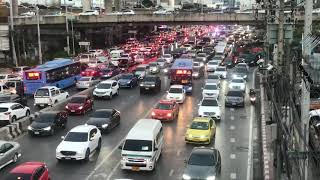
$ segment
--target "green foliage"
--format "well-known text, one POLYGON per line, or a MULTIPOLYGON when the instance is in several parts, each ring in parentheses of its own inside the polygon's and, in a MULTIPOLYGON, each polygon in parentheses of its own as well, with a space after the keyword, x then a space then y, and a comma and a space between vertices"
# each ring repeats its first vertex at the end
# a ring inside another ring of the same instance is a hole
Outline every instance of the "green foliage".
POLYGON ((153 7, 154 6, 153 2, 150 0, 143 0, 142 2, 143 6, 148 7, 146 8, 153 7))

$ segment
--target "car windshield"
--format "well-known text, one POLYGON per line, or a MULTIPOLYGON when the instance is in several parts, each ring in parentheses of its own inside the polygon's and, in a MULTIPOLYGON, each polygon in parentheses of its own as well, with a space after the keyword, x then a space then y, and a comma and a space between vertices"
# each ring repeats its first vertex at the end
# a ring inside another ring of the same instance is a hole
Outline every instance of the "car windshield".
POLYGON ((245 82, 241 79, 234 79, 230 82, 235 83, 243 83, 245 82))
POLYGON ((8 108, 6 108, 0 107, 0 113, 3 112, 7 112, 8 110, 8 108))
POLYGON ((157 62, 166 62, 166 60, 164 59, 158 59, 157 62))
POLYGON ((196 56, 201 57, 206 57, 206 54, 202 53, 200 53, 196 56))
POLYGON ((243 95, 244 94, 240 91, 229 91, 227 94, 227 96, 231 96, 242 97, 243 95))
POLYGON ((47 89, 38 89, 36 92, 35 96, 49 96, 49 90, 47 89))
POLYGON ((216 71, 226 71, 225 68, 217 68, 216 71))
POLYGON ((110 89, 111 85, 112 84, 106 83, 101 83, 97 85, 97 89, 110 89))
POLYGON ((155 81, 157 79, 154 77, 148 77, 148 76, 144 78, 143 81, 148 81, 146 82, 150 81, 148 82, 152 81, 155 81))
POLYGON ((127 74, 128 75, 123 75, 122 74, 121 79, 132 79, 133 75, 127 74))
POLYGON ((211 84, 213 85, 205 85, 204 89, 209 90, 217 90, 218 89, 216 84, 211 84))
POLYGON ((204 166, 213 166, 215 161, 215 159, 213 155, 212 154, 202 153, 192 153, 189 159, 188 163, 189 165, 204 166))
POLYGON ((193 67, 193 72, 199 72, 200 71, 200 67, 193 67))
POLYGON ((52 113, 40 113, 38 117, 36 118, 35 119, 36 122, 40 122, 44 123, 49 122, 53 122, 56 117, 56 114, 52 113))
POLYGON ((109 118, 112 114, 112 112, 110 111, 95 111, 91 116, 91 117, 96 118, 109 118))
POLYGON ((84 97, 72 97, 70 101, 70 103, 84 103, 86 98, 84 97))
POLYGON ((192 123, 190 127, 190 129, 203 130, 208 130, 209 129, 209 125, 208 122, 199 122, 196 121, 192 122, 192 123))
POLYGON ((218 104, 216 100, 212 99, 204 99, 201 104, 201 106, 218 106, 218 104))
POLYGON ((207 64, 211 65, 216 65, 220 64, 216 61, 212 61, 207 64))
POLYGON ((86 142, 88 139, 88 133, 84 132, 69 132, 65 138, 64 141, 75 142, 86 142))
POLYGON ((168 110, 172 109, 172 104, 162 103, 158 103, 156 107, 154 108, 164 110, 168 110))
POLYGON ((236 68, 235 71, 237 73, 247 73, 247 69, 242 67, 240 68, 236 68))
POLYGON ((182 88, 170 88, 169 93, 182 93, 182 88))
POLYGON ((18 173, 9 173, 9 174, 6 178, 6 180, 30 180, 32 176, 32 174, 18 173))
POLYGON ((170 58, 172 56, 168 54, 164 54, 163 57, 166 58, 170 58))
POLYGON ((208 74, 207 79, 219 79, 219 76, 217 75, 209 75, 208 74))
POLYGON ((89 77, 82 77, 78 80, 81 81, 90 81, 92 79, 89 77))
POLYGON ((149 66, 152 67, 156 67, 158 65, 155 63, 150 63, 149 66))
POLYGON ((136 71, 145 71, 146 68, 144 67, 138 67, 137 66, 136 71))
POLYGON ((19 72, 23 70, 19 67, 15 68, 13 68, 12 71, 15 72, 19 72))
POLYGON ((123 150, 132 151, 152 151, 152 141, 146 140, 137 140, 127 139, 125 142, 124 147, 123 145, 123 150))

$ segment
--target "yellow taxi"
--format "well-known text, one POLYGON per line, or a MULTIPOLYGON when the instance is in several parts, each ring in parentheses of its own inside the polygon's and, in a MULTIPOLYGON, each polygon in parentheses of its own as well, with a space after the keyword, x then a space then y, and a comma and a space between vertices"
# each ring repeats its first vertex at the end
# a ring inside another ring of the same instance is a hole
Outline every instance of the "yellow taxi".
POLYGON ((188 126, 188 128, 186 132, 185 139, 186 143, 205 144, 210 144, 211 142, 212 137, 214 137, 216 132, 216 126, 215 122, 212 118, 208 117, 198 117, 194 118, 190 126, 188 126))

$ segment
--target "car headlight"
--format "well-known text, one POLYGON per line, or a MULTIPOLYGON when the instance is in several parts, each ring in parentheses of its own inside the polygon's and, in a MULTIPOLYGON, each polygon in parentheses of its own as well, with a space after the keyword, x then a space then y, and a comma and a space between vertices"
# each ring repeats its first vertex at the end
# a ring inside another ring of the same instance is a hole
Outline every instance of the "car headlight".
POLYGON ((234 73, 232 77, 235 78, 238 76, 235 74, 234 73))
POLYGON ((191 86, 186 89, 188 90, 192 90, 192 86, 191 86))
POLYGON ((27 128, 28 130, 32 130, 33 128, 29 125, 27 128))
POLYGON ((51 130, 51 126, 47 126, 49 127, 43 128, 43 130, 47 131, 51 130))
POLYGON ((188 134, 188 137, 191 138, 194 136, 192 134, 188 134))
POLYGON ((231 85, 230 83, 229 88, 232 88, 232 84, 231 85))
POLYGON ((200 137, 201 139, 208 138, 208 135, 201 135, 200 137))
POLYGON ((108 124, 103 124, 101 127, 104 129, 108 127, 108 124))
POLYGON ((190 180, 191 178, 189 175, 183 174, 182 178, 185 180, 190 180))
POLYGON ((150 86, 155 87, 155 84, 153 84, 150 86))
POLYGON ((141 87, 145 86, 141 83, 140 86, 141 87))
POLYGON ((132 81, 128 81, 127 84, 130 84, 131 82, 132 81))
POLYGON ((207 180, 215 180, 215 176, 210 176, 205 179, 207 180))
POLYGON ((242 77, 247 78, 247 75, 245 75, 242 77))
POLYGON ((164 69, 163 72, 166 73, 168 72, 168 69, 164 69))
POLYGON ((79 110, 82 110, 83 108, 83 106, 78 107, 79 110))

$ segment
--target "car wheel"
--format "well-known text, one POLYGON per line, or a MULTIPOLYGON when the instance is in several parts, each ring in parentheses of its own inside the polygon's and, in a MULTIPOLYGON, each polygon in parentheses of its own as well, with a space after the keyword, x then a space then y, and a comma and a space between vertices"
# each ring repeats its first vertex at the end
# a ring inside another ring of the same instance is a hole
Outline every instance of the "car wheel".
POLYGON ((97 150, 99 151, 101 148, 101 143, 102 145, 101 139, 101 137, 98 142, 98 145, 96 149, 97 150))
POLYGON ((18 158, 18 154, 15 154, 13 157, 12 162, 15 163, 17 162, 18 158))
POLYGON ((109 96, 109 99, 112 99, 112 91, 109 96))
POLYGON ((67 122, 65 122, 64 124, 63 122, 62 128, 65 129, 67 124, 67 122))
POLYGON ((60 163, 62 162, 62 159, 60 159, 56 158, 59 164, 60 163))
POLYGON ((11 123, 16 121, 17 120, 16 116, 13 116, 11 119, 11 123))
POLYGON ((30 111, 28 109, 26 112, 26 115, 24 116, 29 117, 30 115, 30 111))
POLYGON ((88 148, 85 155, 85 157, 84 161, 87 161, 85 162, 89 161, 90 154, 90 150, 88 148))
POLYGON ((50 134, 50 135, 54 135, 54 128, 51 127, 50 134))
POLYGON ((133 88, 133 84, 131 82, 130 87, 131 88, 133 88))
POLYGON ((119 93, 119 90, 117 90, 116 94, 118 97, 119 93))
POLYGON ((57 104, 58 102, 58 100, 55 100, 54 104, 57 104))

